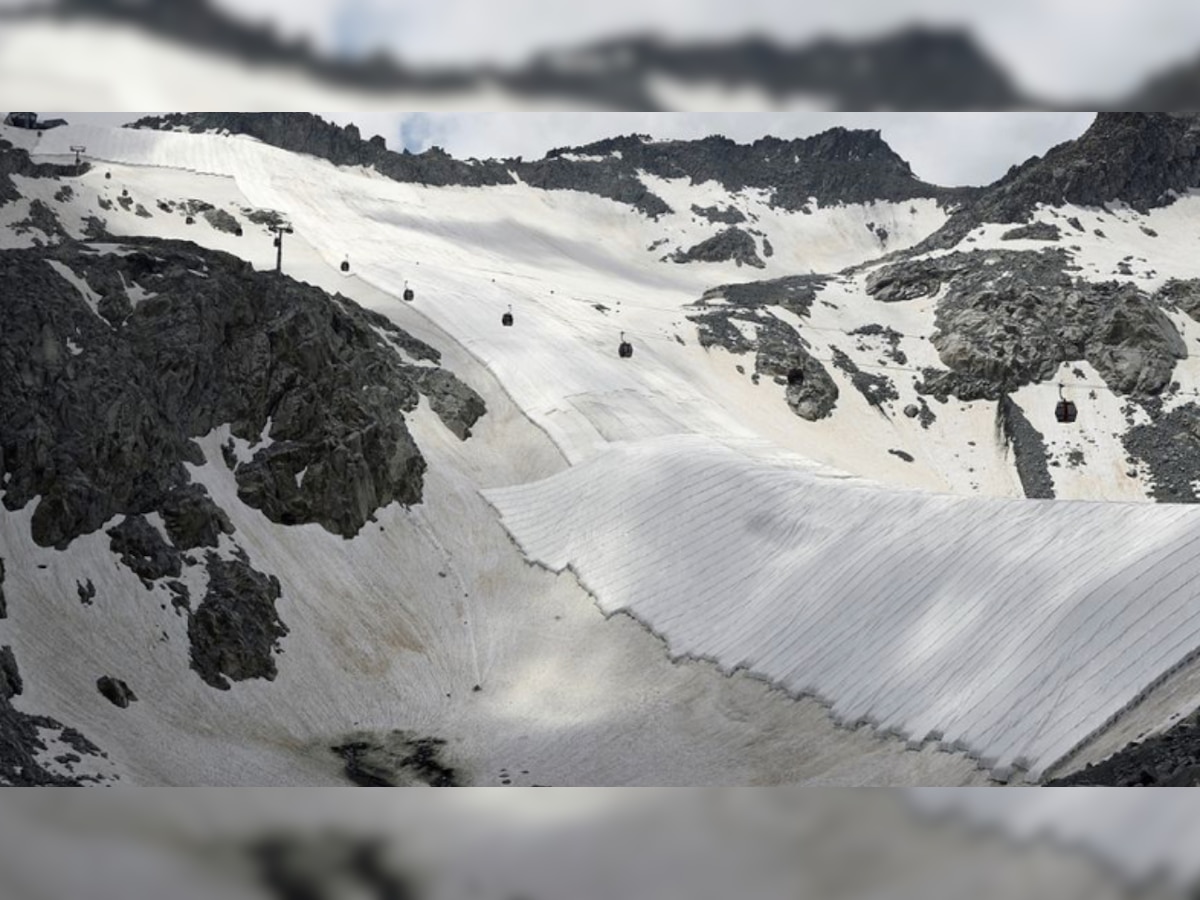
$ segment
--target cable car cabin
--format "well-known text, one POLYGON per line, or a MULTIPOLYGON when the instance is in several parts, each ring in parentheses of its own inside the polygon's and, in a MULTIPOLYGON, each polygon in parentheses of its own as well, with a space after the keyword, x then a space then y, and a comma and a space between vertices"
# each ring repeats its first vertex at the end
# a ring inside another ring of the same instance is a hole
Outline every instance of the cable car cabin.
POLYGON ((405 287, 403 294, 403 299, 406 301, 412 301, 414 298, 414 291, 410 288, 405 287))
POLYGON ((631 358, 633 354, 633 349, 631 344, 624 338, 624 334, 622 333, 620 343, 618 349, 618 354, 620 358, 631 358))
POLYGON ((502 316, 502 326, 509 327, 513 326, 514 322, 514 318, 512 312, 507 310, 502 316))
POLYGON ((185 224, 189 225, 193 225, 195 220, 193 216, 187 216, 185 220, 185 224))
POLYGON ((349 271, 350 267, 348 260, 344 260, 340 265, 340 270, 344 273, 349 271))
POLYGON ((804 383, 804 373, 802 369, 798 368, 792 368, 787 374, 787 384, 790 386, 798 386, 804 383))
POLYGON ((1074 402, 1062 399, 1057 402, 1055 412, 1056 420, 1060 423, 1072 423, 1076 421, 1077 415, 1077 408, 1074 402))

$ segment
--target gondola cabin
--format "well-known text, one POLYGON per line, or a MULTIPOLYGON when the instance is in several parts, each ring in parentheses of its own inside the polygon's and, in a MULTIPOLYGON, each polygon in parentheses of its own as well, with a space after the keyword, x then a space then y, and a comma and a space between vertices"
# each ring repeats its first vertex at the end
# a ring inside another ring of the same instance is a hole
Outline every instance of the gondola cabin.
POLYGON ((340 268, 341 272, 346 273, 350 271, 350 265, 348 259, 344 259, 340 264, 340 268))
POLYGON ((1075 403, 1061 398, 1056 405, 1055 412, 1056 420, 1060 423, 1072 423, 1076 421, 1077 417, 1077 408, 1075 403))
POLYGON ((633 354, 633 350, 632 345, 625 339, 623 331, 622 333, 618 349, 618 354, 620 358, 631 358, 633 354))
POLYGON ((512 327, 514 323, 514 318, 510 307, 502 316, 501 322, 503 327, 512 327))
POLYGON ((410 302, 413 301, 415 295, 413 290, 407 286, 407 282, 403 292, 403 299, 410 302))

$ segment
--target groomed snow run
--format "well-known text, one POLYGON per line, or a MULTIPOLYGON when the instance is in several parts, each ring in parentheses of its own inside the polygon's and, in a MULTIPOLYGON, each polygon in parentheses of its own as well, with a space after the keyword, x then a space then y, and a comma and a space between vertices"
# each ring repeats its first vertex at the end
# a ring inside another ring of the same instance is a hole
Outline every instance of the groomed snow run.
POLYGON ((678 436, 623 445, 539 483, 487 491, 507 527, 530 558, 555 571, 572 568, 606 614, 627 611, 665 639, 672 655, 709 658, 726 670, 746 668, 794 693, 822 699, 840 723, 867 722, 916 742, 934 741, 969 753, 1001 779, 1022 768, 1034 779, 1136 701, 1150 685, 1191 656, 1200 641, 1200 598, 1192 585, 1200 571, 1200 519, 1186 506, 965 498, 891 489, 757 457, 699 436, 678 436))

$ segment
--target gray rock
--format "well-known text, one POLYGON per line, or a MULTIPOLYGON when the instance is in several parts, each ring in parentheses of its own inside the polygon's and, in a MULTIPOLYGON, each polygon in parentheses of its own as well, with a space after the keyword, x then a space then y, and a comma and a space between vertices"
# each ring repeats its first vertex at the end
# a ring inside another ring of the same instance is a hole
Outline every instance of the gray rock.
POLYGON ((138 698, 123 680, 105 675, 98 679, 96 685, 99 693, 116 706, 123 709, 128 707, 131 702, 136 702, 138 698))
POLYGON ((190 490, 167 499, 189 482, 183 463, 201 464, 204 459, 193 439, 227 422, 235 436, 255 442, 270 416, 278 450, 237 473, 243 498, 280 522, 318 522, 337 534, 355 534, 375 509, 394 501, 419 502, 425 464, 406 429, 405 413, 417 407, 422 382, 439 394, 437 403, 457 433, 466 433, 483 404, 449 375, 421 374, 395 351, 436 363, 437 351, 350 301, 251 267, 236 258, 183 243, 129 238, 130 254, 87 254, 77 244, 40 250, 0 251, 0 266, 10 287, 0 297, 0 380, 0 456, 9 479, 3 503, 13 510, 40 496, 33 518, 33 536, 41 545, 62 547, 117 515, 163 511, 185 546, 209 546, 226 523, 190 490), (48 254, 69 266, 98 293, 126 283, 138 284, 154 295, 113 323, 97 317, 73 288, 42 260, 48 254), (293 475, 310 465, 301 503, 279 478, 293 475), (76 357, 66 351, 68 336, 90 351, 76 357), (284 474, 275 456, 286 451, 289 467, 284 474))
POLYGON ((927 371, 921 389, 936 396, 954 395, 964 400, 986 397, 994 400, 1011 388, 1052 378, 1063 362, 1086 360, 1096 367, 1110 388, 1120 393, 1154 394, 1168 385, 1176 361, 1186 357, 1186 345, 1166 315, 1133 284, 1115 282, 1095 283, 1070 276, 1068 256, 1059 249, 1039 252, 990 251, 956 252, 939 258, 897 263, 886 270, 893 286, 947 284, 934 315, 937 329, 930 338, 950 372, 927 371))
POLYGON ((854 388, 873 406, 883 412, 883 404, 888 401, 899 400, 899 395, 890 378, 882 374, 872 374, 862 371, 845 352, 833 345, 830 345, 832 360, 835 367, 849 375, 854 388))
POLYGON ((736 227, 731 227, 684 251, 677 251, 666 258, 676 263, 734 261, 740 266, 744 264, 757 268, 764 268, 765 264, 758 255, 755 240, 750 234, 736 227))
POLYGON ((238 681, 254 678, 273 680, 278 672, 273 654, 279 651, 279 643, 289 630, 279 619, 275 606, 281 591, 278 579, 253 569, 245 558, 223 560, 210 550, 205 556, 209 580, 205 597, 189 618, 188 627, 191 666, 209 686, 224 690, 229 690, 230 680, 238 681))
POLYGON ((887 453, 896 456, 906 462, 911 463, 915 461, 915 458, 910 454, 902 450, 896 449, 889 449, 887 453))
POLYGON ((731 206, 727 207, 723 210, 715 205, 703 208, 693 203, 690 210, 695 214, 704 218, 713 223, 732 225, 736 225, 746 221, 745 215, 735 207, 731 206))
POLYGON ((1193 486, 1200 472, 1200 405, 1191 401, 1164 414, 1160 406, 1147 406, 1152 421, 1131 428, 1121 438, 1131 457, 1142 462, 1150 474, 1149 494, 1158 502, 1185 503, 1200 503, 1200 495, 1193 486))
POLYGON ((0 651, 0 702, 6 702, 13 697, 21 694, 23 690, 23 681, 19 672, 11 646, 1 646, 0 651))
POLYGON ((5 566, 4 559, 0 556, 0 619, 7 618, 7 603, 4 592, 3 585, 5 577, 5 566))
POLYGON ((443 424, 463 441, 471 437, 471 427, 485 414, 486 406, 483 400, 473 389, 445 370, 426 367, 414 368, 415 378, 421 392, 427 396, 431 408, 439 417, 443 424))
POLYGON ((1001 236, 1001 240, 1016 240, 1021 239, 1051 241, 1059 241, 1061 237, 1060 228, 1052 223, 1036 222, 1017 227, 1004 232, 1001 236))
POLYGON ((203 211, 202 215, 205 219, 214 229, 227 233, 238 235, 242 234, 242 227, 234 216, 224 210, 216 208, 212 208, 203 211))
POLYGON ((955 274, 955 270, 948 267, 940 259, 936 260, 919 260, 883 267, 868 276, 865 288, 867 294, 882 302, 901 302, 936 295, 941 288, 943 281, 955 274))
POLYGON ((220 534, 234 534, 234 528, 226 513, 214 503, 203 485, 193 483, 175 489, 166 494, 159 508, 167 533, 176 548, 186 550, 202 547, 218 547, 220 534))
POLYGON ((96 589, 90 578, 85 583, 77 582, 77 593, 82 605, 87 606, 92 606, 96 595, 96 589))
POLYGON ((110 538, 110 549, 121 557, 121 562, 147 583, 167 576, 178 577, 182 570, 181 555, 177 549, 166 542, 156 528, 141 515, 127 516, 116 526, 107 531, 110 538))
POLYGON ((999 399, 997 411, 997 427, 998 435, 1005 445, 1013 450, 1015 466, 1026 497, 1032 499, 1053 499, 1055 495, 1053 480, 1048 467, 1048 451, 1043 435, 1031 424, 1021 407, 1006 394, 999 399))
POLYGON ((341 743, 330 748, 345 761, 345 774, 355 785, 373 787, 424 785, 435 787, 454 787, 459 785, 459 773, 442 760, 446 741, 437 738, 417 737, 401 730, 381 733, 358 733, 350 735, 341 743))
POLYGON ((904 407, 903 413, 907 418, 916 418, 920 411, 919 407, 914 404, 909 404, 904 407))

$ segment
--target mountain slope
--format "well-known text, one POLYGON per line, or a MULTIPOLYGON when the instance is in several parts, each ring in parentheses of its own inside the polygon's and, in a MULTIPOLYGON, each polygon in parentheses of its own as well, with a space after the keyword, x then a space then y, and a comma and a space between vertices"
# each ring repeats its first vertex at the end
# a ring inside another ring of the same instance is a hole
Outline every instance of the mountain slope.
MULTIPOLYGON (((1194 507, 1150 502, 1196 497, 1194 307, 1200 215, 1193 196, 1133 209, 1139 182, 1110 171, 1083 192, 1118 191, 1101 207, 1032 200, 1025 221, 997 220, 987 201, 1002 189, 886 196, 895 184, 926 192, 875 134, 833 132, 800 143, 654 142, 636 136, 556 151, 517 179, 465 185, 454 172, 501 172, 502 162, 454 163, 398 155, 399 178, 362 165, 363 142, 313 120, 266 117, 251 135, 69 128, 21 138, 41 162, 65 163, 72 143, 86 143, 92 167, 70 183, 12 175, 18 198, 0 210, 9 242, 51 257, 76 240, 107 256, 147 235, 187 239, 269 270, 276 260, 267 223, 287 219, 283 270, 324 289, 341 284, 465 371, 488 408, 465 443, 438 419, 432 395, 404 417, 428 465, 420 507, 383 506, 348 540, 313 523, 295 525, 243 484, 242 453, 280 459, 263 483, 282 490, 299 471, 280 450, 234 443, 235 469, 223 459, 230 423, 213 420, 185 471, 225 513, 257 570, 279 579, 279 619, 288 626, 275 682, 253 679, 214 692, 167 646, 139 661, 150 677, 124 679, 141 699, 150 680, 169 720, 188 704, 199 709, 207 738, 190 747, 138 700, 141 732, 119 743, 139 779, 328 780, 342 763, 355 779, 497 781, 656 783, 699 781, 954 782, 984 779, 964 750, 999 778, 1083 761, 1110 734, 1159 729, 1198 704, 1186 687, 1163 688, 1175 668, 1184 686, 1198 642, 1187 588, 1194 507), (717 669, 741 669, 825 702, 840 722, 872 721, 876 730, 835 728, 818 702, 792 698, 744 674, 726 682, 717 669), (270 145, 293 131, 312 150, 345 146, 346 166, 270 145), (243 729, 251 736, 227 779, 214 770, 213 753, 243 729), (594 594, 594 609, 573 577, 529 566, 504 529, 552 571, 572 564, 594 594), (656 217, 613 195, 612 184, 633 186, 665 207, 656 217), (669 662, 656 639, 614 610, 640 617, 686 659, 669 662), (1059 384, 1079 410, 1076 422, 1056 421, 1059 384), (171 750, 160 759, 137 742, 151 734, 171 750), (687 572, 686 559, 720 568, 705 580, 687 572), (266 702, 279 712, 278 726, 254 718, 266 702), (447 173, 444 183, 424 183, 422 165, 447 173), (549 191, 535 172, 563 173, 549 191)), ((23 701, 112 737, 112 723, 78 698, 102 673, 95 664, 54 674, 62 641, 86 645, 87 609, 71 591, 115 565, 107 537, 94 533, 57 552, 32 542, 29 506, 6 518, 6 583, 15 657, 30 673, 23 701), (69 623, 51 639, 39 636, 37 607, 17 597, 34 597, 69 623), (54 589, 36 588, 37 565, 62 564, 54 589)), ((1186 185, 1188 144, 1170 139, 1163 183, 1186 185)), ((118 567, 118 581, 92 580, 99 597, 138 595, 138 576, 118 567)), ((1172 123, 1146 117, 1145 145, 1159 148, 1172 123)), ((114 603, 111 616, 144 635, 144 614, 114 603)), ((1107 125, 1113 159, 1140 160, 1107 125)), ((186 640, 186 619, 171 612, 170 640, 186 640)), ((220 119, 157 122, 210 131, 220 119)), ((365 316, 384 347, 393 332, 365 316)), ((127 646, 107 630, 99 646, 127 646)))

